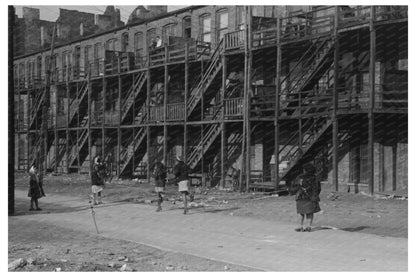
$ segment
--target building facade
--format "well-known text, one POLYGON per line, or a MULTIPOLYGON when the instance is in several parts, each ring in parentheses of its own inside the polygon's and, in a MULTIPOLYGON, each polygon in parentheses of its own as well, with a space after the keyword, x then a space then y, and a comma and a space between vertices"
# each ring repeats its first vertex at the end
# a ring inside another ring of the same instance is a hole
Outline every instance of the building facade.
MULTIPOLYGON (((53 48, 16 56, 14 60, 16 170, 26 170, 32 163, 41 163, 49 171, 68 173, 88 173, 94 156, 101 155, 111 164, 117 176, 148 178, 155 162, 163 160, 170 170, 177 154, 183 155, 196 177, 215 185, 228 186, 232 169, 240 169, 240 187, 247 189, 276 189, 281 185, 290 186, 305 162, 314 162, 321 178, 337 190, 354 190, 385 191, 407 188, 407 96, 408 26, 407 7, 401 6, 191 6, 168 14, 164 8, 157 15, 104 31, 63 43, 56 43, 53 48), (47 135, 42 136, 42 124, 47 124, 47 135), (48 108, 47 117, 41 112, 45 104, 48 108)), ((144 13, 138 6, 136 14, 144 13)))

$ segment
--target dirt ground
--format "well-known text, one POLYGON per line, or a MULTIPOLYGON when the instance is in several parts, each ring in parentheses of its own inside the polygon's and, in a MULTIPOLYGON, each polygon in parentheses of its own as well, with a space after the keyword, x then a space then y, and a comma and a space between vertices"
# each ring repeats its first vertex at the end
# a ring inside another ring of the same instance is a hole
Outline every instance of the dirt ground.
MULTIPOLYGON (((246 268, 183 254, 164 251, 146 246, 124 241, 105 239, 84 234, 69 229, 33 224, 12 216, 9 220, 9 263, 19 258, 27 259, 31 257, 34 261, 15 270, 18 271, 52 271, 59 267, 61 271, 118 271, 122 270, 147 271, 246 271, 246 268), (121 268, 125 263, 128 268, 121 268), (108 249, 113 250, 109 254, 108 249)), ((408 198, 379 195, 370 196, 362 193, 356 194, 341 192, 336 193, 324 188, 320 195, 321 199, 320 204, 322 211, 315 215, 314 226, 337 228, 346 231, 368 233, 383 236, 408 238, 408 198)), ((298 220, 295 208, 294 195, 281 196, 258 192, 251 193, 226 192, 215 189, 195 188, 195 200, 189 204, 190 208, 205 212, 212 212, 235 216, 251 217, 296 224, 298 220)), ((104 190, 103 202, 136 202, 156 206, 156 195, 151 184, 130 180, 113 180, 104 190)), ((57 176, 48 175, 44 182, 44 188, 48 198, 48 193, 71 195, 87 201, 90 193, 90 182, 88 176, 74 174, 57 176)), ((182 205, 175 186, 168 186, 165 196, 164 209, 178 208, 182 205)), ((29 181, 27 174, 15 173, 16 189, 27 190, 29 181)), ((16 210, 27 210, 29 205, 29 199, 25 202, 17 201, 16 210)), ((401 196, 407 193, 401 192, 401 196)))

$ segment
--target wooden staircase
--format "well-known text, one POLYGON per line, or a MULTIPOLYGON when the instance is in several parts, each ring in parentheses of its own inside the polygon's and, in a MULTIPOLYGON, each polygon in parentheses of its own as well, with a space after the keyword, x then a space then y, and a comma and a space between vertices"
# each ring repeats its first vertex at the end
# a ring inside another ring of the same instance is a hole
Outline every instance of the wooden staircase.
POLYGON ((70 126, 76 125, 76 116, 78 113, 81 117, 82 116, 81 111, 81 109, 86 110, 82 105, 88 106, 88 102, 86 105, 85 102, 88 97, 86 97, 88 94, 88 83, 87 76, 85 80, 81 83, 80 89, 78 90, 78 94, 76 99, 73 99, 70 104, 69 127, 70 126))
POLYGON ((30 118, 29 129, 34 129, 36 120, 39 116, 41 117, 42 110, 42 106, 44 102, 46 93, 46 89, 43 87, 41 87, 35 90, 36 95, 35 99, 31 108, 30 114, 30 118))
POLYGON ((207 68, 205 72, 200 81, 195 83, 195 85, 191 88, 191 92, 187 102, 187 113, 189 117, 201 99, 203 94, 206 92, 215 78, 221 70, 223 65, 222 66, 221 54, 223 51, 223 39, 222 39, 215 50, 210 59, 208 63, 207 68))
POLYGON ((69 165, 70 168, 77 167, 79 166, 73 164, 76 163, 78 155, 79 155, 81 164, 83 161, 82 157, 86 156, 84 152, 83 151, 85 147, 88 143, 87 143, 89 135, 89 131, 87 127, 88 125, 89 120, 88 116, 85 116, 82 121, 80 125, 80 126, 84 128, 85 129, 82 129, 77 142, 76 144, 71 147, 70 153, 68 157, 69 165))
MULTIPOLYGON (((120 174, 118 175, 125 175, 129 164, 131 164, 132 161, 141 144, 144 142, 147 135, 147 128, 145 127, 139 127, 134 137, 132 137, 131 141, 128 146, 127 148, 120 153, 120 174)), ((138 115, 135 120, 137 120, 137 124, 143 124, 143 123, 146 119, 147 115, 146 110, 146 105, 144 104, 140 109, 138 115)))
POLYGON ((132 109, 134 103, 142 88, 146 81, 147 77, 147 75, 145 71, 143 71, 138 74, 135 78, 133 83, 128 92, 126 98, 122 104, 121 109, 121 121, 122 123, 126 120, 127 116, 132 109))

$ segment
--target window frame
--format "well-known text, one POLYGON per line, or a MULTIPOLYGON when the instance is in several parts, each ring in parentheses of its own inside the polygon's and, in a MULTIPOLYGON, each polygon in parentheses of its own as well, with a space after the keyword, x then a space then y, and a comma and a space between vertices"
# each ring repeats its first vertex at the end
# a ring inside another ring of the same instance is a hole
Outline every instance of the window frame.
POLYGON ((123 32, 121 35, 121 52, 127 52, 129 47, 129 33, 127 32, 123 32))
POLYGON ((212 41, 211 36, 212 30, 211 26, 212 22, 211 14, 207 13, 200 15, 200 40, 204 42, 208 42, 211 43, 212 41), (204 22, 205 19, 209 19, 209 24, 208 31, 205 31, 205 27, 204 22), (204 39, 206 35, 209 35, 209 41, 205 41, 204 39))
POLYGON ((169 36, 175 36, 176 34, 177 23, 175 22, 173 23, 169 23, 163 26, 162 29, 162 42, 168 43, 169 39, 169 36), (171 32, 167 33, 167 31, 168 30, 171 32))
POLYGON ((229 12, 227 8, 225 8, 216 11, 216 41, 219 43, 222 37, 221 36, 221 32, 225 30, 227 31, 223 34, 223 36, 228 32, 229 28, 229 12), (226 14, 227 18, 227 23, 226 27, 220 28, 221 26, 221 15, 223 15, 226 14))
POLYGON ((136 64, 140 64, 142 61, 144 57, 144 36, 143 32, 139 31, 141 32, 136 32, 134 35, 134 52, 135 56, 136 64), (140 38, 142 39, 139 39, 140 38))
POLYGON ((185 16, 184 18, 183 16, 182 23, 182 37, 185 38, 191 38, 192 36, 192 17, 190 16, 185 16), (186 34, 186 30, 188 29, 190 30, 189 35, 190 36, 185 36, 186 34), (189 26, 187 29, 187 25, 184 23, 188 21, 189 19, 189 26))

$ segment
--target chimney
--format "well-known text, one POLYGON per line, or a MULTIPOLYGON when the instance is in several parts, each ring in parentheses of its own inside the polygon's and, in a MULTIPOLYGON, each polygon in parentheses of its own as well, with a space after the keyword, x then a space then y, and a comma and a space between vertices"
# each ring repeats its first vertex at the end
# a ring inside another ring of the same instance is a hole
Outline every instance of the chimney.
POLYGON ((80 36, 83 36, 84 32, 84 27, 82 21, 80 24, 80 36))
POLYGON ((23 7, 23 18, 28 21, 37 20, 41 19, 40 18, 40 10, 38 9, 26 7, 23 7))
POLYGON ((40 28, 40 32, 41 46, 44 46, 45 40, 45 30, 44 26, 41 26, 40 28))

